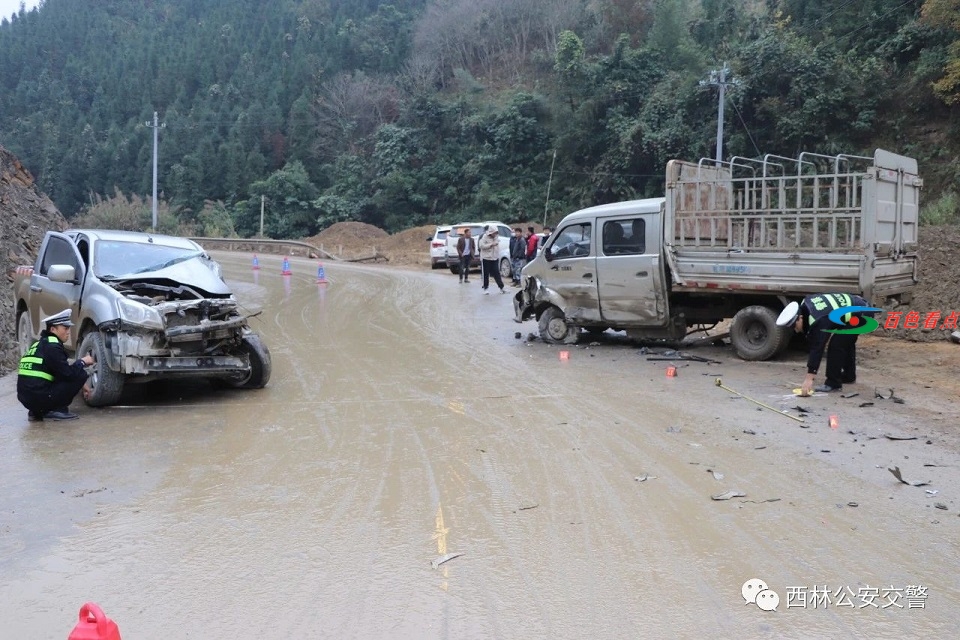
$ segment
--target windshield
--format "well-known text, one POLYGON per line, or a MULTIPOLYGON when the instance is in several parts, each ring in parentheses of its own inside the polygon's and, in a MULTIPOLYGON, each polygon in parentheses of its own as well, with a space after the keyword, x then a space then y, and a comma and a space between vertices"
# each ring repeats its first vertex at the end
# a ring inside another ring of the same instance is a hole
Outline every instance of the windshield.
POLYGON ((99 278, 113 278, 159 270, 204 254, 192 248, 161 245, 149 243, 116 241, 101 241, 96 244, 94 271, 99 278))

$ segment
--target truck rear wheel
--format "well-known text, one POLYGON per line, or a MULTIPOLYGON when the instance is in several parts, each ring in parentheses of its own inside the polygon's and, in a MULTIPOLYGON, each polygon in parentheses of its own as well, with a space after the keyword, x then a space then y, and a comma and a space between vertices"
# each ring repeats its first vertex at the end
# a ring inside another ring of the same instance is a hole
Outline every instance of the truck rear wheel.
POLYGON ((557 344, 576 344, 579 333, 579 328, 572 324, 568 323, 562 311, 558 308, 554 306, 550 306, 544 311, 540 317, 538 326, 540 337, 546 342, 557 344))
POLYGON ((79 359, 88 353, 92 354, 96 361, 87 380, 90 391, 85 400, 88 405, 95 407, 113 405, 120 399, 124 384, 124 374, 109 369, 106 349, 103 337, 99 331, 95 330, 84 335, 76 354, 79 359))
POLYGON ((777 314, 773 309, 760 305, 753 305, 744 308, 737 312, 733 319, 730 331, 731 341, 739 357, 748 361, 756 361, 767 360, 780 352, 789 341, 792 327, 780 327, 776 325, 777 314))

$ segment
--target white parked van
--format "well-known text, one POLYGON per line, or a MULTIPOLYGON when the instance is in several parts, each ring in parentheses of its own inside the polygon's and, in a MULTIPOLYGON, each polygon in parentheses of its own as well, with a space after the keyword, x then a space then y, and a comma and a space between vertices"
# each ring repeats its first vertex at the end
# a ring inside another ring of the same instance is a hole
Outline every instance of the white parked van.
MULTIPOLYGON (((506 281, 512 277, 512 266, 510 258, 509 245, 512 231, 505 223, 494 221, 486 222, 467 222, 453 225, 447 236, 446 245, 446 264, 452 273, 459 274, 459 259, 457 251, 457 244, 464 228, 469 228, 474 239, 479 247, 479 240, 486 226, 494 226, 498 229, 500 248, 499 257, 499 265, 502 278, 506 281)), ((471 268, 480 269, 480 259, 478 253, 473 256, 471 268)))

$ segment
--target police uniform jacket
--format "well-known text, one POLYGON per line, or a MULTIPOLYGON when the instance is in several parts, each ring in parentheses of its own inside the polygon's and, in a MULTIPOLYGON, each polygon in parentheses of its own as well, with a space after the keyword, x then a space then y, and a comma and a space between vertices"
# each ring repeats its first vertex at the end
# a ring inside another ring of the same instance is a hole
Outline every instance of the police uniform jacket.
POLYGON ((20 360, 17 385, 18 393, 24 392, 30 394, 45 394, 55 381, 85 381, 88 376, 82 361, 78 359, 72 364, 68 363, 67 353, 61 341, 45 329, 20 360))
POLYGON ((844 329, 849 327, 836 324, 829 320, 828 315, 835 309, 847 306, 871 306, 865 299, 857 295, 833 293, 813 295, 805 297, 801 305, 803 324, 807 337, 809 348, 807 367, 808 374, 817 374, 826 347, 833 334, 826 331, 833 329, 844 329))

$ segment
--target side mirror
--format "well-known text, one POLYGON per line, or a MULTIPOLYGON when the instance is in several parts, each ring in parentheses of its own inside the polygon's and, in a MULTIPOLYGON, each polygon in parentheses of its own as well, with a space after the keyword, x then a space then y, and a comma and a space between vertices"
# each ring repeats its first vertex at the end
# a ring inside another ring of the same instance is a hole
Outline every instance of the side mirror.
POLYGON ((49 279, 55 282, 70 283, 75 283, 76 274, 75 269, 72 265, 61 265, 51 265, 47 275, 49 279))
POLYGON ((427 238, 427 242, 431 242, 433 241, 433 237, 431 236, 427 238))
POLYGON ((543 256, 546 261, 549 262, 553 260, 552 247, 547 247, 540 252, 543 256))

